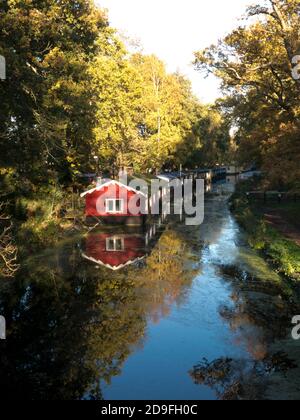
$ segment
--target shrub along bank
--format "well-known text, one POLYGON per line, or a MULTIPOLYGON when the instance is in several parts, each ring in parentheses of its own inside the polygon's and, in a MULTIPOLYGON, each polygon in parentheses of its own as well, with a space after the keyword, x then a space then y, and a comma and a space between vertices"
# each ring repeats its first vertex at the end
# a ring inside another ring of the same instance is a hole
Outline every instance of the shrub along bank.
POLYGON ((239 184, 235 193, 231 198, 231 210, 234 214, 239 224, 244 228, 248 235, 249 244, 255 249, 261 252, 265 257, 269 261, 276 267, 277 271, 294 281, 300 281, 300 248, 295 241, 288 238, 281 232, 267 222, 266 213, 271 209, 276 212, 277 210, 282 215, 288 224, 294 224, 295 232, 300 231, 297 225, 298 222, 294 215, 300 213, 300 203, 281 204, 275 203, 265 203, 261 201, 252 200, 247 196, 247 192, 253 190, 255 185, 257 189, 257 181, 244 181, 239 184))

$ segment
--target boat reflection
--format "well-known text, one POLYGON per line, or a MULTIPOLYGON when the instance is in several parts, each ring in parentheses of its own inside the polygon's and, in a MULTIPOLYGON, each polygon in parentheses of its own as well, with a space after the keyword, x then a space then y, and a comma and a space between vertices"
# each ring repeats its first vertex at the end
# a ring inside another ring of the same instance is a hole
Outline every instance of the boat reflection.
POLYGON ((85 244, 85 252, 82 253, 82 257, 94 263, 105 267, 115 271, 119 270, 127 266, 138 262, 145 258, 145 239, 143 235, 135 234, 127 234, 111 235, 110 233, 96 232, 88 235, 85 244))
POLYGON ((162 215, 148 226, 128 229, 124 228, 113 227, 109 230, 105 228, 91 232, 85 238, 82 245, 82 257, 99 266, 115 271, 121 270, 130 265, 136 265, 145 259, 151 252, 166 227, 167 215, 162 215))

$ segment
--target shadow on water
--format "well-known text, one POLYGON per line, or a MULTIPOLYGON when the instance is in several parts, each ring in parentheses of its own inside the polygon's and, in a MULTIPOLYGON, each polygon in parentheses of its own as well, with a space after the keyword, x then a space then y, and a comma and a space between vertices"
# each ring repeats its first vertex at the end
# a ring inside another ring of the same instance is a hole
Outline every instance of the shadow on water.
POLYGON ((17 278, 0 284, 0 313, 5 315, 7 323, 7 341, 0 341, 0 389, 2 398, 9 399, 258 399, 264 394, 272 398, 279 393, 292 396, 299 373, 296 362, 300 357, 295 345, 287 338, 292 312, 296 310, 281 280, 257 254, 249 249, 239 228, 229 213, 227 203, 229 183, 226 187, 220 186, 206 201, 206 220, 201 227, 188 227, 175 218, 153 220, 145 230, 102 229, 71 241, 24 262, 17 278))

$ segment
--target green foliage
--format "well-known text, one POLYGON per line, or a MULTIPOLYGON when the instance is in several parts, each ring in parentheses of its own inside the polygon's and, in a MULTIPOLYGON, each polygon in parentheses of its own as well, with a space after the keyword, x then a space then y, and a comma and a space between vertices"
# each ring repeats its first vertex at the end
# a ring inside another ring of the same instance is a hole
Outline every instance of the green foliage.
POLYGON ((99 166, 105 173, 124 166, 133 166, 136 172, 148 173, 165 168, 178 169, 180 165, 187 166, 211 165, 220 160, 227 148, 229 127, 218 109, 201 105, 192 93, 190 82, 179 73, 171 74, 167 72, 165 64, 156 57, 139 54, 129 54, 114 30, 109 25, 105 12, 97 7, 93 0, 8 0, 0 4, 0 52, 7 60, 7 80, 0 82, 1 113, 0 118, 0 170, 1 198, 10 202, 10 211, 17 221, 17 241, 22 245, 22 255, 26 249, 37 250, 44 245, 50 245, 60 233, 59 212, 62 206, 64 188, 74 184, 80 173, 95 171, 95 155, 99 156, 99 166))
POLYGON ((58 222, 54 220, 42 223, 33 219, 31 219, 24 223, 19 231, 18 231, 16 239, 19 246, 19 252, 21 257, 23 258, 29 255, 29 254, 38 252, 42 249, 52 246, 62 237, 63 230, 58 222))
MULTIPOLYGON (((221 117, 217 110, 208 110, 198 102, 192 93, 190 83, 180 74, 168 74, 164 64, 156 56, 145 56, 138 54, 129 57, 118 39, 114 37, 109 50, 102 51, 96 58, 90 70, 93 80, 93 88, 97 101, 97 106, 95 136, 95 152, 101 157, 102 167, 107 168, 133 165, 136 171, 144 172, 148 169, 159 169, 163 167, 178 168, 180 164, 187 165, 202 164, 201 160, 197 154, 197 150, 202 150, 202 138, 209 143, 212 136, 225 136, 226 128, 220 124, 221 117), (201 119, 209 119, 211 126, 205 133, 199 127, 201 119), (218 120, 214 125, 213 118, 218 120)), ((205 149, 202 154, 206 155, 205 149)), ((227 137, 229 131, 227 126, 227 137)))
POLYGON ((224 162, 229 162, 233 163, 235 160, 234 152, 231 147, 230 128, 230 121, 222 113, 217 105, 213 106, 202 106, 199 110, 197 120, 193 127, 194 138, 196 141, 189 153, 189 158, 188 162, 189 166, 212 167, 224 164, 224 162))
POLYGON ((167 74, 164 63, 153 56, 144 56, 137 54, 132 57, 132 63, 142 77, 143 94, 141 100, 141 114, 140 119, 141 135, 143 147, 143 152, 140 158, 141 163, 145 168, 145 159, 148 168, 160 168, 165 165, 170 166, 174 165, 178 167, 180 163, 184 163, 182 160, 183 157, 178 154, 178 148, 183 145, 186 138, 191 132, 193 124, 195 121, 195 110, 197 106, 197 100, 193 97, 189 82, 182 76, 178 74, 167 74))
POLYGON ((104 51, 96 57, 94 62, 90 70, 93 80, 93 88, 97 106, 96 116, 95 137, 95 151, 101 158, 102 168, 106 168, 110 170, 115 163, 118 167, 132 165, 133 156, 138 155, 141 151, 141 147, 139 143, 138 128, 139 121, 140 103, 142 95, 142 85, 138 72, 135 70, 126 57, 124 48, 115 37, 111 46, 108 52, 104 51))
POLYGON ((53 176, 53 171, 57 172, 62 180, 70 179, 86 165, 92 136, 93 108, 92 93, 90 89, 89 63, 99 48, 96 42, 101 32, 105 32, 108 26, 105 15, 90 0, 62 1, 46 0, 42 1, 25 0, 2 2, 0 8, 0 52, 7 60, 7 80, 0 84, 1 115, 0 117, 1 131, 0 145, 1 149, 1 165, 14 167, 23 177, 42 184, 53 176))
POLYGON ((254 203, 250 203, 246 197, 245 191, 249 190, 249 182, 240 185, 238 190, 231 200, 231 209, 234 213, 239 223, 246 231, 248 235, 249 244, 255 249, 261 251, 277 268, 279 272, 292 279, 300 281, 300 247, 294 242, 286 238, 275 229, 266 224, 259 207, 254 203))
POLYGON ((238 156, 241 163, 248 165, 255 162, 265 170, 269 185, 278 188, 285 187, 291 189, 299 188, 299 167, 298 163, 300 155, 299 142, 300 82, 292 77, 293 57, 299 54, 300 42, 299 31, 300 17, 299 0, 268 0, 265 7, 256 6, 248 9, 249 22, 236 29, 216 45, 196 53, 195 58, 195 63, 197 70, 214 74, 221 79, 223 90, 226 96, 221 103, 222 108, 231 119, 232 125, 236 128, 235 141, 238 147, 238 156))
POLYGON ((18 245, 20 254, 22 258, 34 252, 39 252, 41 249, 49 247, 57 243, 62 237, 64 233, 64 227, 62 222, 59 217, 65 201, 66 194, 57 188, 42 189, 37 193, 32 196, 21 196, 17 198, 14 213, 15 218, 19 222, 19 226, 16 232, 16 241, 18 245))
POLYGON ((192 93, 190 82, 178 73, 169 75, 164 64, 157 57, 138 54, 130 55, 114 31, 109 25, 105 13, 94 5, 92 0, 62 1, 48 0, 38 1, 30 0, 14 1, 1 2, 0 11, 0 52, 7 60, 7 80, 0 84, 1 115, 0 166, 14 172, 17 181, 14 187, 22 194, 22 185, 29 181, 30 191, 53 181, 68 184, 74 181, 79 172, 94 171, 95 167, 94 154, 99 156, 102 170, 110 170, 114 167, 133 165, 137 171, 184 165, 195 165, 216 160, 213 155, 224 149, 229 129, 223 125, 221 117, 217 110, 209 110, 201 105, 192 93), (210 155, 206 160, 202 155, 210 155))
POLYGON ((300 247, 290 240, 284 239, 275 229, 267 228, 267 236, 268 240, 267 245, 265 248, 267 254, 272 260, 277 262, 284 274, 290 277, 295 279, 300 280, 300 247))

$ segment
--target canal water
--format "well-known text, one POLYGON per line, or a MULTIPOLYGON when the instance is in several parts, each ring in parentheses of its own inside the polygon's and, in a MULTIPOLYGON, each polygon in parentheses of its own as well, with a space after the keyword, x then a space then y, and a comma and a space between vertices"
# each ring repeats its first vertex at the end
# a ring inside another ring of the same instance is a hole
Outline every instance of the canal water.
POLYGON ((223 399, 300 398, 300 387, 298 362, 300 358, 299 344, 291 339, 291 319, 297 306, 291 291, 280 278, 257 253, 250 249, 242 232, 229 211, 228 202, 231 182, 229 178, 227 185, 220 185, 206 198, 205 221, 200 227, 185 226, 184 221, 173 218, 160 218, 149 225, 145 231, 129 231, 101 229, 73 239, 38 256, 33 256, 23 265, 17 281, 0 284, 0 313, 5 315, 7 323, 7 341, 0 341, 0 381, 1 395, 8 399, 101 399, 111 400, 162 399, 210 400, 223 399))

